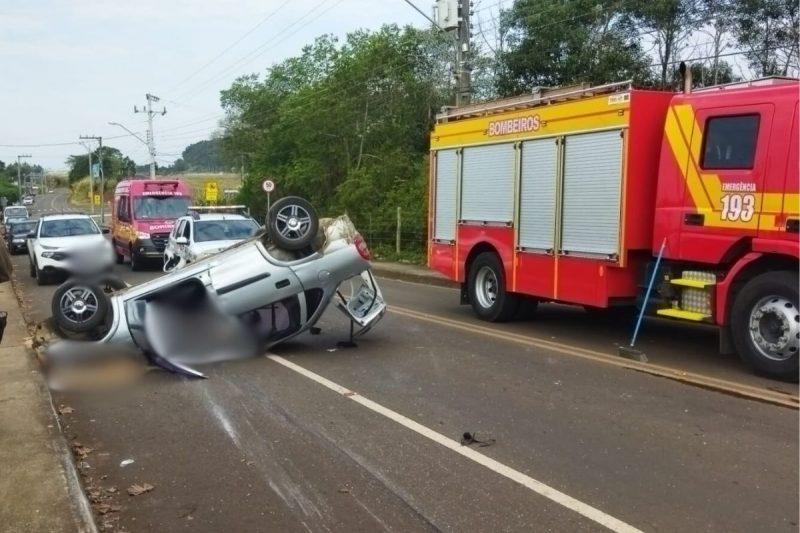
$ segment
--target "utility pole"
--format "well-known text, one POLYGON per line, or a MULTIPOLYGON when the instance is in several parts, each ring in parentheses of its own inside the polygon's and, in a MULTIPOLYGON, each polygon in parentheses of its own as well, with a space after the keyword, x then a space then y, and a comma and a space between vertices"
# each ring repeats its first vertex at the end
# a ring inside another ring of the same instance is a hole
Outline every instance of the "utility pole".
POLYGON ((17 174, 19 202, 22 198, 22 192, 21 171, 21 163, 20 158, 29 158, 33 157, 29 154, 23 154, 17 156, 17 174))
POLYGON ((240 154, 241 166, 240 183, 240 187, 243 187, 244 183, 244 154, 240 154))
POLYGON ((87 143, 80 143, 87 149, 88 155, 89 174, 90 180, 89 182, 90 186, 90 194, 91 210, 92 216, 94 213, 94 177, 92 165, 92 155, 91 146, 87 143))
POLYGON ((138 113, 142 112, 147 113, 148 119, 147 142, 150 155, 150 179, 155 179, 156 175, 155 170, 155 159, 156 155, 153 130, 153 116, 157 114, 164 115, 166 114, 166 110, 165 106, 161 111, 153 111, 151 103, 161 101, 158 97, 148 93, 146 94, 147 104, 146 109, 139 110, 135 105, 134 108, 134 112, 138 113))
POLYGON ((425 13, 410 0, 403 0, 441 31, 447 34, 453 38, 456 51, 455 73, 456 81, 456 88, 455 101, 456 107, 469 104, 472 90, 471 81, 471 44, 472 30, 470 19, 472 14, 473 0, 437 0, 434 8, 435 18, 430 17, 425 13))
MULTIPOLYGON (((102 141, 102 136, 80 136, 80 139, 86 139, 97 140, 99 143, 98 154, 100 178, 100 213, 101 225, 104 225, 104 179, 102 141)), ((94 202, 94 195, 92 195, 92 206, 94 202)), ((94 178, 90 177, 90 181, 94 178)), ((90 173, 91 175, 91 168, 90 173)))
POLYGON ((472 4, 472 0, 460 0, 458 7, 457 47, 456 59, 457 79, 456 106, 466 105, 470 103, 471 89, 471 29, 470 19, 472 4))

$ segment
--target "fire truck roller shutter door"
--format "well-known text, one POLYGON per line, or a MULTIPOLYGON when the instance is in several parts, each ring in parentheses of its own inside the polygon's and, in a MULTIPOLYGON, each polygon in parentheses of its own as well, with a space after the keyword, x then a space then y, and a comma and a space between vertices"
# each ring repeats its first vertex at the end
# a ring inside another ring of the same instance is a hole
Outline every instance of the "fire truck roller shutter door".
POLYGON ((567 253, 611 256, 618 253, 619 240, 622 167, 622 139, 620 130, 607 131, 567 136, 565 141, 562 231, 562 251, 567 253))
POLYGON ((436 155, 435 199, 434 231, 433 236, 435 240, 446 241, 454 241, 456 232, 457 184, 457 172, 458 156, 455 149, 439 150, 436 155))
POLYGON ((512 143, 463 148, 462 182, 462 205, 461 220, 468 221, 508 223, 513 221, 514 173, 514 146, 512 143))
POLYGON ((519 245, 525 249, 546 250, 554 250, 554 238, 557 180, 557 161, 558 147, 554 138, 522 142, 520 211, 519 220, 519 245))

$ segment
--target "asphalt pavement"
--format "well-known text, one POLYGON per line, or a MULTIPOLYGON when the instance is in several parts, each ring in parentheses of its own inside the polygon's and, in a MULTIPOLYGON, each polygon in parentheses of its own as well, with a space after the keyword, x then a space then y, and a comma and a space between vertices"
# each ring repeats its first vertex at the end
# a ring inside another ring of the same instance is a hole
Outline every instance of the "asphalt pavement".
MULTIPOLYGON (((89 493, 116 507, 98 515, 98 525, 130 531, 606 531, 798 531, 798 411, 711 391, 569 354, 569 345, 613 354, 615 342, 624 341, 627 325, 598 321, 582 312, 558 306, 543 306, 535 319, 496 327, 497 332, 548 340, 553 346, 509 341, 485 333, 450 289, 379 279, 392 312, 352 349, 337 349, 335 344, 346 336, 346 321, 333 309, 322 318, 320 336, 304 335, 263 357, 203 367, 210 379, 196 382, 159 371, 148 372, 135 386, 101 394, 56 394, 56 402, 75 409, 61 420, 67 437, 93 449, 78 465, 89 493), (146 483, 153 489, 135 497, 125 488, 146 483), (459 442, 466 431, 483 441, 463 446, 459 442)), ((751 376, 735 359, 718 356, 713 332, 654 320, 646 325, 643 346, 652 360, 796 395, 797 388, 751 376)), ((37 287, 27 276, 26 257, 14 258, 34 322, 48 318, 51 287, 37 287)), ((35 207, 58 210, 67 203, 65 194, 40 196, 35 207)), ((125 264, 118 271, 130 284, 154 277, 158 272, 132 273, 125 264)))

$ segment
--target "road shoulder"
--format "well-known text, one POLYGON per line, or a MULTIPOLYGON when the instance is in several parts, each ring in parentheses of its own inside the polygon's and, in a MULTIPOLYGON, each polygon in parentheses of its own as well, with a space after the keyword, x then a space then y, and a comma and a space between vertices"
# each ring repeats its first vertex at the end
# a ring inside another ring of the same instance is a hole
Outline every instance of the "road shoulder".
POLYGON ((49 392, 31 350, 25 345, 28 335, 21 309, 10 282, 0 283, 0 310, 8 312, 8 321, 0 348, 0 466, 3 474, 0 478, 0 521, 5 532, 57 532, 68 531, 91 532, 96 531, 87 502, 81 490, 71 453, 61 430, 49 392))

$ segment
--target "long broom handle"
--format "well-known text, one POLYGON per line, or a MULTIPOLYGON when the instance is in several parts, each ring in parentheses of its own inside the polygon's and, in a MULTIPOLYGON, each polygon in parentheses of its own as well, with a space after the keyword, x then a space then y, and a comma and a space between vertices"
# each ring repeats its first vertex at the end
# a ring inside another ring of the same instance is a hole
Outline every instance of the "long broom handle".
POLYGON ((660 264, 666 245, 666 236, 662 242, 653 272, 650 279, 643 304, 639 314, 633 335, 631 340, 630 347, 633 348, 639 332, 646 308, 649 302, 649 298, 654 284, 655 278, 657 276, 660 264))

